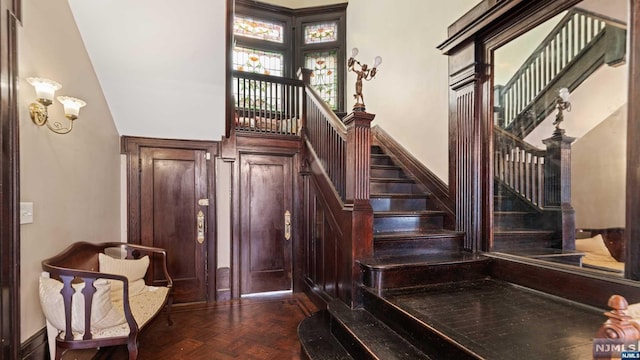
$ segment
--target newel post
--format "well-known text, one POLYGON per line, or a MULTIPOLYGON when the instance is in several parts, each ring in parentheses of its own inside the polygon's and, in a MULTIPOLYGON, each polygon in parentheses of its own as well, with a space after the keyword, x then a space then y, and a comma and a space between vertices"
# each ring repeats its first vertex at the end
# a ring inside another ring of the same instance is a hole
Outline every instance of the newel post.
POLYGON ((351 250, 351 306, 357 307, 360 301, 357 296, 358 292, 358 285, 361 281, 361 274, 357 260, 373 256, 373 211, 369 202, 370 190, 370 177, 371 123, 376 115, 364 112, 352 112, 345 117, 343 121, 347 128, 347 136, 345 174, 345 203, 352 211, 350 236, 351 242, 350 246, 351 250))
POLYGON ((301 120, 301 133, 304 133, 304 129, 306 129, 307 113, 307 100, 306 87, 311 85, 311 75, 313 71, 311 69, 303 68, 299 68, 296 74, 299 80, 303 80, 302 81, 304 85, 302 88, 301 104, 302 113, 301 120))
POLYGON ((560 211, 559 218, 562 228, 562 250, 575 250, 575 211, 571 204, 571 145, 575 138, 564 135, 564 130, 560 129, 560 131, 555 131, 551 137, 542 141, 547 147, 547 153, 545 159, 544 191, 545 209, 556 209, 560 211))

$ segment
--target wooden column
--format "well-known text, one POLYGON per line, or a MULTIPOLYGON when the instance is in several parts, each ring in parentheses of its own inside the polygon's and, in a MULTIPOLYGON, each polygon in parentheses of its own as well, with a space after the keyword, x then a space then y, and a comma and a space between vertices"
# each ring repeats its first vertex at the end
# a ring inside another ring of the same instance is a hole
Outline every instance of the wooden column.
POLYGON ((627 129, 627 160, 626 183, 626 217, 625 232, 626 244, 625 277, 635 280, 640 280, 640 148, 637 137, 640 132, 640 46, 638 46, 640 39, 640 0, 630 0, 629 40, 630 47, 629 52, 629 69, 628 92, 629 90, 627 129))
POLYGON ((372 257, 373 253, 373 211, 369 202, 370 190, 370 159, 371 145, 370 124, 376 115, 364 112, 353 112, 345 117, 344 122, 347 127, 346 169, 346 197, 345 201, 346 209, 352 211, 349 235, 350 245, 349 253, 351 268, 351 307, 356 307, 360 304, 357 295, 358 291, 357 287, 361 280, 361 273, 356 260, 372 257))
POLYGON ((450 85, 449 106, 449 161, 450 165, 449 178, 451 196, 455 201, 455 230, 465 232, 464 249, 471 251, 477 251, 482 250, 483 198, 483 171, 482 148, 483 144, 482 121, 480 110, 480 105, 482 101, 482 94, 480 90, 482 85, 481 63, 477 57, 476 44, 472 42, 451 51, 449 61, 449 81, 450 85))
POLYGON ((547 147, 547 153, 545 159, 544 197, 545 201, 544 208, 549 210, 558 212, 558 225, 561 225, 562 231, 562 250, 575 250, 575 211, 571 204, 571 145, 575 138, 564 135, 564 130, 560 129, 555 131, 552 137, 542 140, 547 147))

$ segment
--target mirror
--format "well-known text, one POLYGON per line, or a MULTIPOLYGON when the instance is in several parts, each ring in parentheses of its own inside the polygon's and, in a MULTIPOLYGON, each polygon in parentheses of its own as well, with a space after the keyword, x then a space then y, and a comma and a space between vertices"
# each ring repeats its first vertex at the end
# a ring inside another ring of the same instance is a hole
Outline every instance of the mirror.
POLYGON ((626 38, 627 0, 600 1, 585 0, 541 24, 494 51, 493 55, 494 131, 494 191, 493 208, 494 234, 492 250, 557 263, 619 277, 624 275, 624 253, 627 97, 628 67, 626 61, 626 38), (560 100, 559 91, 566 87, 570 94, 567 102, 560 100))

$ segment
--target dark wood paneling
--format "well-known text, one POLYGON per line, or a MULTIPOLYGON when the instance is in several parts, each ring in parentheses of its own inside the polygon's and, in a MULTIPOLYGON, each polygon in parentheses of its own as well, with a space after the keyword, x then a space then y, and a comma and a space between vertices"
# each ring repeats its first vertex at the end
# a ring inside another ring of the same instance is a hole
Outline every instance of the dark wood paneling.
POLYGON ((20 231, 18 213, 19 191, 19 126, 16 81, 18 74, 16 25, 21 2, 17 0, 1 0, 0 5, 0 84, 0 147, 0 284, 1 288, 0 301, 0 336, 3 340, 0 344, 0 359, 16 359, 20 355, 20 231))
POLYGON ((208 227, 206 247, 212 251, 207 251, 207 274, 208 288, 207 299, 213 301, 216 297, 216 288, 215 281, 216 277, 217 249, 215 206, 216 202, 215 195, 215 178, 216 174, 214 160, 219 154, 219 143, 210 141, 200 141, 150 138, 122 136, 121 141, 121 152, 127 155, 127 238, 129 243, 141 244, 141 213, 140 209, 141 189, 141 149, 148 148, 181 149, 198 150, 204 151, 210 154, 211 160, 207 167, 206 180, 206 186, 209 190, 208 197, 210 203, 209 210, 205 214, 208 227))

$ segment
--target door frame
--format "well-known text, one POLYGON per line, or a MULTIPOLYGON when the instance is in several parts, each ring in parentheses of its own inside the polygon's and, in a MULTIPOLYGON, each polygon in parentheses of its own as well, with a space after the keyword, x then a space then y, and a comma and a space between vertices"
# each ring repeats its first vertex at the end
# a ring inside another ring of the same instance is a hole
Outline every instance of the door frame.
POLYGON ((206 241, 206 250, 207 268, 206 272, 207 282, 207 288, 206 292, 207 302, 213 302, 216 298, 217 243, 216 202, 216 166, 215 159, 219 157, 219 142, 214 141, 182 140, 121 136, 121 154, 127 155, 126 167, 127 179, 127 243, 141 244, 141 228, 140 193, 141 181, 140 177, 141 165, 141 148, 164 148, 198 150, 203 150, 210 154, 209 165, 207 169, 207 180, 209 207, 212 211, 207 211, 206 223, 209 224, 206 241))
POLYGON ((240 194, 241 179, 240 175, 241 155, 264 155, 287 156, 292 157, 293 190, 292 197, 293 201, 292 214, 292 251, 291 255, 292 281, 292 292, 298 292, 304 290, 304 283, 302 278, 304 253, 302 245, 303 211, 302 201, 295 201, 301 198, 300 163, 302 144, 300 137, 268 136, 258 137, 236 133, 236 156, 233 162, 232 177, 232 228, 231 259, 231 297, 238 300, 241 296, 241 279, 240 268, 241 256, 240 247, 242 243, 241 239, 240 194))

